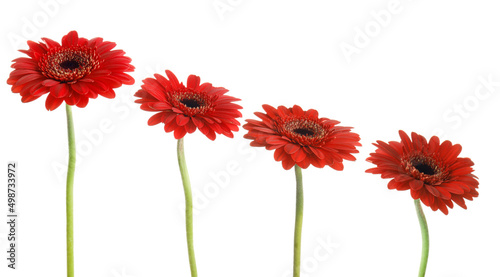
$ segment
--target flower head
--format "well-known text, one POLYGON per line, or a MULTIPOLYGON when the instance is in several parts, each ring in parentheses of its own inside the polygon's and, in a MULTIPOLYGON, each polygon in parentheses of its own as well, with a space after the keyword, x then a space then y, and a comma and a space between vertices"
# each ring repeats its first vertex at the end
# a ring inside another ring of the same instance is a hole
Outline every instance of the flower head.
POLYGON ((264 147, 268 150, 275 150, 274 157, 276 161, 282 161, 282 165, 284 169, 289 169, 296 165, 302 168, 306 168, 311 165, 322 168, 327 165, 337 170, 343 170, 343 160, 355 161, 355 157, 351 153, 358 153, 355 147, 361 145, 359 142, 360 138, 358 134, 351 132, 352 127, 346 127, 336 126, 341 122, 324 118, 318 118, 318 112, 313 109, 305 111, 299 106, 296 105, 291 108, 280 106, 276 109, 268 105, 262 105, 267 114, 259 112, 254 113, 263 121, 253 120, 249 119, 243 128, 249 131, 244 137, 253 140, 250 144, 251 146, 264 147))
POLYGON ((472 174, 474 163, 468 158, 458 158, 462 148, 458 143, 454 145, 449 141, 440 142, 438 137, 432 136, 428 143, 424 137, 415 133, 411 133, 411 139, 404 131, 399 131, 402 142, 392 141, 388 143, 378 141, 374 145, 378 147, 375 152, 370 154, 368 161, 377 166, 367 170, 368 173, 381 174, 381 178, 392 178, 388 184, 388 189, 405 190, 410 190, 413 199, 419 199, 433 210, 441 210, 444 214, 448 214, 448 207, 453 209, 453 202, 465 209, 467 208, 464 199, 472 200, 479 195, 476 189, 478 185, 477 177, 472 174))
POLYGON ((144 80, 140 90, 134 96, 141 98, 134 102, 141 104, 141 109, 152 112, 157 112, 148 120, 148 125, 152 126, 163 122, 165 132, 174 132, 174 137, 177 139, 183 138, 187 133, 193 133, 197 128, 211 140, 215 140, 216 134, 222 134, 231 138, 233 137, 233 132, 238 131, 240 123, 235 119, 242 116, 239 110, 243 108, 232 102, 241 100, 227 95, 228 90, 222 87, 214 87, 209 83, 204 83, 200 85, 200 77, 194 75, 190 75, 187 80, 186 86, 178 81, 175 75, 171 71, 166 70, 167 79, 163 76, 159 74, 154 74, 154 78, 148 78, 144 80))
POLYGON ((88 104, 89 98, 93 99, 100 95, 110 99, 115 97, 114 89, 119 87, 123 84, 130 85, 134 83, 134 79, 124 72, 132 72, 134 68, 129 57, 124 56, 125 52, 121 50, 111 50, 117 45, 112 42, 105 41, 101 38, 88 39, 79 37, 75 30, 62 37, 62 44, 47 38, 42 38, 44 42, 37 43, 28 40, 29 50, 19 50, 29 56, 15 59, 12 66, 13 70, 8 78, 7 83, 12 86, 12 92, 21 94, 23 103, 30 102, 47 93, 46 106, 47 110, 53 110, 60 106, 64 101, 69 105, 75 105, 79 107, 84 107, 88 104))

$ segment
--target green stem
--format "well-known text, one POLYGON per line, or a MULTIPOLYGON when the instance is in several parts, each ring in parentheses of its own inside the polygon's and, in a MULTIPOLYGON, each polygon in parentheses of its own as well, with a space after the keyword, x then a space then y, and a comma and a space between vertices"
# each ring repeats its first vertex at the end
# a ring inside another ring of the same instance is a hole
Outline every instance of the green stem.
POLYGON ((419 273, 418 277, 423 277, 425 276, 428 258, 429 252, 429 233, 426 219, 422 209, 421 204, 419 199, 414 200, 414 201, 417 214, 420 225, 422 238, 422 249, 420 266, 419 273))
POLYGON ((66 104, 67 123, 68 134, 69 156, 67 178, 66 201, 67 233, 67 277, 74 277, 74 250, 73 227, 73 189, 76 155, 75 138, 73 120, 71 106, 67 105, 66 104))
POLYGON ((177 150, 179 167, 181 174, 184 190, 185 196, 186 226, 186 230, 188 250, 189 260, 191 272, 191 277, 197 277, 197 271, 194 251, 193 238, 193 226, 192 195, 190 182, 184 153, 184 143, 183 138, 178 140, 177 150))
POLYGON ((296 186, 296 210, 295 221, 294 244, 294 258, 293 273, 293 277, 300 277, 300 266, 301 244, 302 223, 303 219, 303 192, 302 173, 301 168, 295 164, 296 186))

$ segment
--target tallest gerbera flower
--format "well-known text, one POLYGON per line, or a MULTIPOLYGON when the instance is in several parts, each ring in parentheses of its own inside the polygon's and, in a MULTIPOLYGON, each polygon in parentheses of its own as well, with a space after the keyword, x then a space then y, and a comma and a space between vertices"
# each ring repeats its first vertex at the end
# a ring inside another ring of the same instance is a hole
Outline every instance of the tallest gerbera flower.
POLYGON ((21 101, 24 103, 33 101, 47 93, 46 106, 47 110, 53 110, 60 106, 64 101, 69 105, 75 105, 79 107, 84 107, 88 104, 89 98, 95 99, 99 95, 109 98, 115 98, 114 89, 119 87, 123 84, 130 85, 134 83, 134 79, 124 72, 132 72, 135 68, 130 64, 131 59, 125 56, 124 50, 111 50, 117 45, 113 42, 104 41, 98 37, 89 40, 78 36, 77 31, 71 31, 62 38, 61 44, 48 38, 42 38, 44 42, 37 43, 28 40, 29 50, 19 50, 30 57, 21 57, 13 60, 12 71, 7 81, 12 87, 12 92, 19 93, 22 97, 21 101))
POLYGON ((117 44, 105 41, 101 38, 88 39, 79 37, 76 31, 71 31, 62 38, 61 44, 50 39, 43 38, 44 42, 38 43, 28 40, 29 50, 19 50, 30 57, 22 57, 14 60, 13 69, 7 82, 12 86, 12 92, 21 94, 23 103, 33 101, 47 93, 46 110, 54 110, 66 101, 69 155, 66 188, 66 209, 67 267, 67 277, 74 277, 74 247, 73 224, 73 188, 76 157, 75 136, 71 105, 75 105, 83 108, 88 104, 89 98, 95 98, 99 95, 109 98, 115 98, 114 89, 126 84, 130 85, 134 83, 134 79, 126 73, 134 70, 129 57, 124 57, 124 50, 112 50, 117 44))

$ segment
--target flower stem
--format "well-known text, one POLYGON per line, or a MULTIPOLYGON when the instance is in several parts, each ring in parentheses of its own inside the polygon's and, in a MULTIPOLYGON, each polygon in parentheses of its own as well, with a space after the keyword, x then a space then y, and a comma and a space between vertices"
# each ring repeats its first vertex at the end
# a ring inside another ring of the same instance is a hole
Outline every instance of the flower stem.
POLYGON ((76 155, 75 138, 74 131, 74 127, 71 106, 66 104, 67 123, 68 135, 69 156, 67 176, 66 201, 66 208, 67 226, 66 230, 67 234, 67 277, 74 277, 74 250, 73 227, 73 189, 76 155))
POLYGON ((184 189, 185 197, 186 226, 186 230, 188 250, 189 260, 191 272, 191 277, 197 277, 197 271, 194 251, 193 238, 193 222, 192 199, 192 195, 190 182, 184 153, 184 143, 183 138, 178 140, 177 150, 179 167, 181 174, 184 189))
POLYGON ((300 277, 300 266, 301 244, 302 223, 303 219, 303 192, 302 173, 301 168, 297 165, 295 165, 296 185, 296 212, 295 221, 294 244, 294 258, 293 273, 293 277, 300 277))
POLYGON ((429 252, 429 233, 426 219, 421 206, 420 199, 419 199, 414 200, 414 201, 417 214, 420 225, 422 237, 422 249, 420 266, 419 273, 418 277, 423 277, 425 276, 428 258, 429 252))

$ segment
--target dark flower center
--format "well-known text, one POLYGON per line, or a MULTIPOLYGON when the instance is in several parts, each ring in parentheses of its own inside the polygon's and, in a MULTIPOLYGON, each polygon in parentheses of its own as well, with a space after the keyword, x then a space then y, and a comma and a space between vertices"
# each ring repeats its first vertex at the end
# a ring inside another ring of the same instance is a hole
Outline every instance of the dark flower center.
POLYGON ((442 163, 437 160, 433 157, 420 152, 415 152, 407 156, 402 158, 403 167, 406 169, 407 173, 416 179, 422 181, 427 184, 432 185, 439 184, 448 178, 448 172, 446 168, 447 167, 443 167, 442 163))
POLYGON ((77 61, 73 60, 68 60, 60 63, 60 67, 64 69, 67 69, 72 70, 77 68, 81 66, 80 65, 77 61))
POLYGON ((73 83, 89 74, 100 66, 100 58, 94 49, 83 46, 74 46, 70 47, 49 48, 49 51, 42 56, 39 61, 39 66, 43 75, 48 78, 54 79, 64 83, 73 83))
POLYGON ((188 89, 185 91, 176 91, 171 94, 169 98, 176 108, 184 112, 185 115, 192 116, 198 114, 204 114, 209 111, 213 109, 214 99, 208 95, 204 93, 193 91, 188 89))
POLYGON ((303 145, 311 145, 321 143, 327 134, 327 131, 318 121, 305 118, 289 118, 284 120, 278 124, 278 128, 280 133, 288 138, 292 140, 296 143, 303 145))
POLYGON ((182 99, 179 101, 187 107, 190 108, 198 108, 204 105, 197 100, 198 99, 194 99, 184 98, 186 99, 182 99))
POLYGON ((412 164, 415 168, 417 170, 421 173, 428 175, 432 175, 436 174, 436 173, 433 167, 425 163, 417 162, 413 161, 412 164))
POLYGON ((293 132, 300 135, 304 136, 313 137, 315 134, 313 130, 305 129, 307 128, 296 128, 298 129, 294 129, 293 132))

